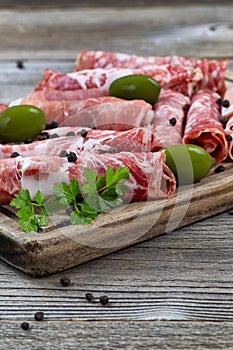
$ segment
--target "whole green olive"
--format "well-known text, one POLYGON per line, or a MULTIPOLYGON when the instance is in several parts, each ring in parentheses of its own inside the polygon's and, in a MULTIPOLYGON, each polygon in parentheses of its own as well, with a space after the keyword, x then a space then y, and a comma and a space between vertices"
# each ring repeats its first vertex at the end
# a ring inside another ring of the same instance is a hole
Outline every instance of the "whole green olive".
POLYGON ((23 142, 27 138, 33 138, 39 134, 46 126, 46 121, 44 113, 41 109, 31 105, 16 105, 18 106, 13 106, 6 109, 0 113, 0 142, 23 142))
POLYGON ((199 146, 191 144, 177 144, 172 146, 166 147, 162 150, 166 153, 166 164, 172 171, 175 176, 178 186, 187 185, 198 182, 208 174, 215 162, 215 159, 203 148, 199 146))
POLYGON ((113 81, 109 87, 109 95, 121 98, 128 100, 136 99, 140 99, 144 100, 154 106, 158 98, 162 85, 157 82, 156 80, 149 76, 141 74, 132 74, 125 76, 121 77, 113 81))

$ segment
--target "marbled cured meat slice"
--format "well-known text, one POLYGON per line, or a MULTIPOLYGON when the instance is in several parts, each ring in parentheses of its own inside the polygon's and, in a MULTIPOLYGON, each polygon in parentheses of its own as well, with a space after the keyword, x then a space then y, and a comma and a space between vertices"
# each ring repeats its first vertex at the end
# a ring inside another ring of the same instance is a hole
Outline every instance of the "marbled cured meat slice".
POLYGON ((80 126, 94 128, 104 130, 112 130, 123 131, 138 127, 143 127, 149 125, 153 117, 153 112, 150 105, 141 99, 139 104, 134 100, 130 101, 113 102, 98 104, 94 105, 88 108, 83 109, 77 112, 66 113, 63 121, 58 125, 63 126, 80 126))
POLYGON ((183 142, 187 144, 189 143, 198 145, 202 147, 219 162, 223 160, 227 157, 228 153, 228 145, 226 139, 224 130, 222 125, 220 121, 220 106, 215 102, 219 98, 219 94, 206 90, 199 90, 193 97, 191 101, 191 106, 189 110, 187 115, 187 119, 183 138, 183 142))
POLYGON ((79 180, 81 184, 85 182, 84 177, 84 168, 87 167, 97 170, 97 174, 105 173, 108 166, 112 166, 114 169, 118 166, 127 166, 129 169, 130 177, 126 182, 129 187, 129 191, 125 195, 125 201, 141 201, 141 200, 162 198, 171 196, 175 190, 176 184, 174 176, 165 163, 165 156, 164 152, 150 153, 152 152, 136 153, 123 152, 121 153, 99 155, 93 154, 88 154, 84 156, 78 156, 76 162, 70 163, 66 159, 58 157, 20 157, 0 160, 0 204, 8 204, 13 196, 18 193, 21 188, 28 189, 33 197, 37 190, 41 190, 46 197, 53 194, 53 185, 62 181, 68 182, 75 178, 79 180))
POLYGON ((91 89, 95 88, 108 89, 111 83, 118 78, 132 74, 142 74, 150 76, 157 80, 162 86, 178 88, 181 84, 183 89, 183 85, 187 86, 186 90, 194 89, 204 76, 198 67, 185 67, 180 65, 176 65, 164 64, 166 65, 154 66, 147 69, 139 68, 141 69, 117 68, 106 69, 100 68, 84 70, 66 74, 62 74, 48 69, 45 70, 42 79, 35 85, 35 91, 47 89, 61 90, 64 91, 68 90, 91 89))
POLYGON ((0 158, 10 158, 13 152, 17 152, 20 156, 27 157, 51 155, 55 156, 59 156, 61 152, 65 150, 67 153, 72 152, 79 154, 88 152, 101 154, 102 153, 123 152, 121 151, 136 152, 153 151, 154 139, 153 129, 149 126, 145 128, 136 128, 121 132, 112 130, 102 130, 86 129, 86 135, 82 136, 80 133, 85 129, 79 128, 56 128, 58 136, 60 132, 60 137, 45 139, 47 140, 37 141, 27 144, 0 144, 0 158), (67 137, 67 132, 72 131, 72 135, 67 137))
POLYGON ((148 112, 151 112, 152 106, 144 101, 142 100, 135 100, 127 101, 119 98, 109 96, 93 98, 77 101, 54 101, 40 100, 38 99, 34 100, 29 97, 21 100, 20 104, 32 104, 43 110, 46 118, 46 122, 55 121, 60 125, 64 123, 69 126, 85 126, 98 128, 98 124, 104 128, 108 128, 103 125, 110 124, 116 123, 110 129, 114 128, 115 126, 119 128, 119 125, 124 125, 118 130, 125 130, 129 128, 125 126, 127 119, 127 124, 133 127, 139 127, 145 118, 145 123, 146 123, 148 112))
POLYGON ((213 91, 217 91, 222 97, 226 88, 224 79, 225 73, 229 63, 228 59, 213 60, 192 58, 193 57, 169 56, 162 57, 154 56, 145 56, 133 55, 122 53, 100 51, 84 50, 77 55, 75 63, 75 70, 77 71, 86 69, 105 68, 109 69, 114 67, 121 68, 132 68, 130 69, 148 68, 156 65, 179 65, 188 67, 199 67, 203 74, 203 78, 199 85, 199 88, 208 88, 213 91))
MULTIPOLYGON (((154 129, 156 147, 160 147, 170 146, 175 144, 182 143, 182 137, 184 124, 185 114, 186 114, 185 107, 189 106, 190 102, 190 98, 178 92, 171 90, 162 89, 159 96, 157 102, 154 107, 154 117, 151 123, 153 125, 154 129)), ((154 147, 155 150, 155 144, 154 147)))
POLYGON ((97 98, 105 96, 108 96, 108 90, 104 88, 90 88, 92 89, 88 89, 66 90, 46 89, 42 90, 34 91, 30 93, 26 96, 26 100, 29 101, 43 100, 52 101, 71 101, 84 100, 92 98, 97 98))

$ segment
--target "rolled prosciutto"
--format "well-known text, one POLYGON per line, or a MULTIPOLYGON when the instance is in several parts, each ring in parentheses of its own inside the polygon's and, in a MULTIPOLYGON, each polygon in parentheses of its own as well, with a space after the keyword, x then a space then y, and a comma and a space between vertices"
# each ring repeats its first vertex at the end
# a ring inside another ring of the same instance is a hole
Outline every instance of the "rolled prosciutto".
POLYGON ((105 97, 93 98, 77 101, 51 101, 35 99, 35 100, 28 97, 21 100, 20 104, 31 104, 43 110, 46 118, 46 122, 56 121, 58 125, 69 126, 81 126, 95 128, 107 129, 126 130, 135 127, 143 126, 149 123, 152 117, 152 106, 148 103, 142 100, 134 100, 128 101, 115 97, 107 96, 105 97))
POLYGON ((85 153, 89 152, 98 154, 105 153, 113 153, 125 151, 130 152, 147 152, 159 149, 156 144, 156 136, 152 127, 149 126, 144 128, 136 128, 121 132, 112 130, 100 130, 77 128, 63 127, 65 128, 57 128, 56 131, 50 132, 51 138, 26 144, 0 144, 0 158, 2 159, 11 157, 16 151, 18 155, 25 157, 42 156, 48 155, 51 156, 59 156, 62 152, 66 151, 67 153, 74 152, 77 154, 85 153))
POLYGON ((68 182, 73 179, 78 179, 81 184, 85 182, 84 175, 84 168, 87 167, 97 170, 97 175, 101 174, 105 174, 107 167, 111 166, 115 169, 119 166, 126 166, 129 168, 130 176, 126 183, 130 189, 125 194, 124 199, 129 202, 134 201, 140 201, 148 199, 152 199, 165 198, 170 196, 174 193, 176 186, 174 175, 166 165, 164 152, 149 153, 135 153, 124 152, 120 153, 99 155, 94 154, 90 154, 83 156, 77 156, 76 162, 68 162, 65 158, 47 156, 43 157, 20 157, 0 160, 0 204, 8 204, 12 198, 21 188, 28 189, 33 198, 37 190, 41 190, 47 197, 53 194, 53 185, 62 181, 68 182))
POLYGON ((191 101, 191 106, 187 114, 187 119, 183 138, 183 142, 187 144, 189 143, 198 145, 202 147, 212 156, 219 162, 223 160, 227 157, 228 153, 228 145, 223 127, 220 121, 220 106, 216 102, 219 97, 219 95, 208 90, 199 90, 193 97, 191 101))
POLYGON ((229 106, 227 107, 222 106, 222 120, 225 121, 225 130, 226 136, 228 140, 229 144, 229 156, 232 160, 233 158, 233 88, 228 88, 225 93, 224 98, 227 102, 228 100, 229 106))
POLYGON ((168 89, 162 89, 159 96, 158 100, 154 107, 154 115, 153 119, 151 123, 154 129, 154 133, 157 135, 156 140, 157 148, 160 144, 160 147, 170 146, 175 144, 182 143, 182 137, 184 122, 186 111, 190 104, 190 98, 178 92, 168 89))
POLYGON ((199 88, 208 88, 219 93, 223 97, 226 88, 224 78, 229 63, 229 59, 214 60, 202 59, 198 59, 190 57, 172 56, 159 57, 157 56, 143 56, 112 52, 87 50, 82 50, 77 56, 74 67, 76 71, 87 69, 106 68, 110 69, 115 67, 120 68, 128 68, 132 69, 147 68, 160 65, 177 65, 189 67, 199 67, 203 74, 203 78, 199 84, 199 88))
POLYGON ((94 89, 92 88, 108 89, 111 83, 118 78, 132 74, 142 74, 150 76, 159 82, 163 86, 176 88, 182 86, 182 91, 186 85, 186 90, 192 90, 196 88, 198 82, 202 80, 203 76, 200 68, 196 67, 187 67, 180 65, 174 65, 166 64, 164 65, 154 66, 147 69, 141 68, 137 69, 123 68, 122 69, 116 68, 107 69, 103 68, 89 69, 66 74, 62 74, 48 69, 45 70, 42 79, 35 85, 35 91, 49 89, 67 91, 65 90, 94 89))

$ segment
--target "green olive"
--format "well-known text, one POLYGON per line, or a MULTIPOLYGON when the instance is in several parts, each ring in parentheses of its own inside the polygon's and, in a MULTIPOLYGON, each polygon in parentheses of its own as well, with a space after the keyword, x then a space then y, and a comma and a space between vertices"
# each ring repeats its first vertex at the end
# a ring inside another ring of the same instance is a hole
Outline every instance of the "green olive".
POLYGON ((166 155, 166 162, 167 166, 171 169, 175 176, 178 186, 187 185, 198 182, 208 174, 215 162, 215 160, 206 150, 199 146, 191 144, 177 144, 172 146, 166 147, 163 149, 166 155))
POLYGON ((152 105, 154 105, 158 98, 160 91, 162 87, 156 80, 149 76, 141 74, 132 74, 130 75, 124 76, 117 79, 112 82, 109 88, 109 95, 121 98, 128 100, 136 99, 140 99, 144 100, 152 105))
POLYGON ((0 142, 23 142, 27 138, 33 138, 39 134, 46 126, 46 121, 44 113, 41 109, 31 105, 16 105, 18 106, 13 106, 6 109, 0 113, 0 142))

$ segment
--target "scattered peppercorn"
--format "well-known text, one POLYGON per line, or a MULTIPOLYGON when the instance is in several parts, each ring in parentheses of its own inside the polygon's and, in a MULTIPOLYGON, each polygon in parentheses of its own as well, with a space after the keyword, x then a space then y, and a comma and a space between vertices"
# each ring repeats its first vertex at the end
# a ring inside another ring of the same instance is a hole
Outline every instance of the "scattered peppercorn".
POLYGON ((83 129, 76 134, 79 135, 80 135, 84 138, 87 136, 88 132, 87 130, 83 129))
POLYGON ((37 233, 42 233, 43 232, 43 228, 39 226, 38 225, 37 233))
POLYGON ((89 292, 85 294, 85 297, 87 301, 93 301, 94 299, 94 297, 92 293, 89 292))
POLYGON ((223 100, 222 102, 222 106, 226 108, 227 108, 231 105, 230 104, 229 100, 223 100))
POLYGON ((21 328, 25 330, 28 330, 29 328, 29 323, 25 321, 21 323, 21 328))
POLYGON ((183 109, 184 111, 188 111, 190 108, 190 104, 187 103, 183 105, 183 109))
POLYGON ((214 172, 217 173, 223 172, 225 169, 225 167, 221 165, 220 165, 216 168, 215 168, 214 172))
POLYGON ((24 141, 25 144, 29 144, 33 142, 33 139, 31 138, 26 138, 24 141))
POLYGON ((106 295, 102 295, 102 297, 101 295, 99 299, 101 304, 103 305, 107 305, 109 301, 109 297, 106 295))
POLYGON ((44 313, 42 312, 36 312, 34 316, 35 320, 38 321, 42 321, 44 318, 44 313))
POLYGON ((175 126, 177 121, 175 117, 174 117, 170 119, 169 118, 169 123, 173 126, 175 126))
POLYGON ((73 131, 68 131, 66 134, 66 136, 75 136, 75 132, 73 131))
POLYGON ((228 142, 232 141, 232 137, 229 133, 227 136, 226 134, 226 139, 228 142))
POLYGON ((66 287, 70 285, 71 283, 70 279, 66 277, 64 277, 60 279, 60 282, 62 286, 66 287))
POLYGON ((19 153, 17 152, 12 152, 10 158, 15 158, 19 156, 19 153))
POLYGON ((24 62, 21 60, 19 60, 16 62, 17 68, 22 69, 26 68, 24 66, 24 62))
POLYGON ((36 139, 39 141, 45 140, 50 138, 50 136, 48 132, 41 132, 37 137, 36 139))
POLYGON ((68 152, 66 150, 62 150, 59 155, 59 157, 64 158, 68 156, 68 152))
POLYGON ((77 156, 74 152, 70 152, 67 156, 67 160, 70 162, 75 162, 77 160, 77 156))
POLYGON ((52 138, 58 138, 60 136, 56 133, 55 133, 51 135, 50 134, 50 138, 54 139, 52 138))
POLYGON ((58 127, 58 123, 56 121, 52 121, 47 124, 45 129, 53 129, 58 127))
POLYGON ((216 100, 216 104, 221 105, 222 103, 222 98, 221 97, 216 100))
POLYGON ((65 212, 69 217, 71 214, 74 210, 74 206, 72 205, 68 205, 67 207, 66 205, 65 212))

